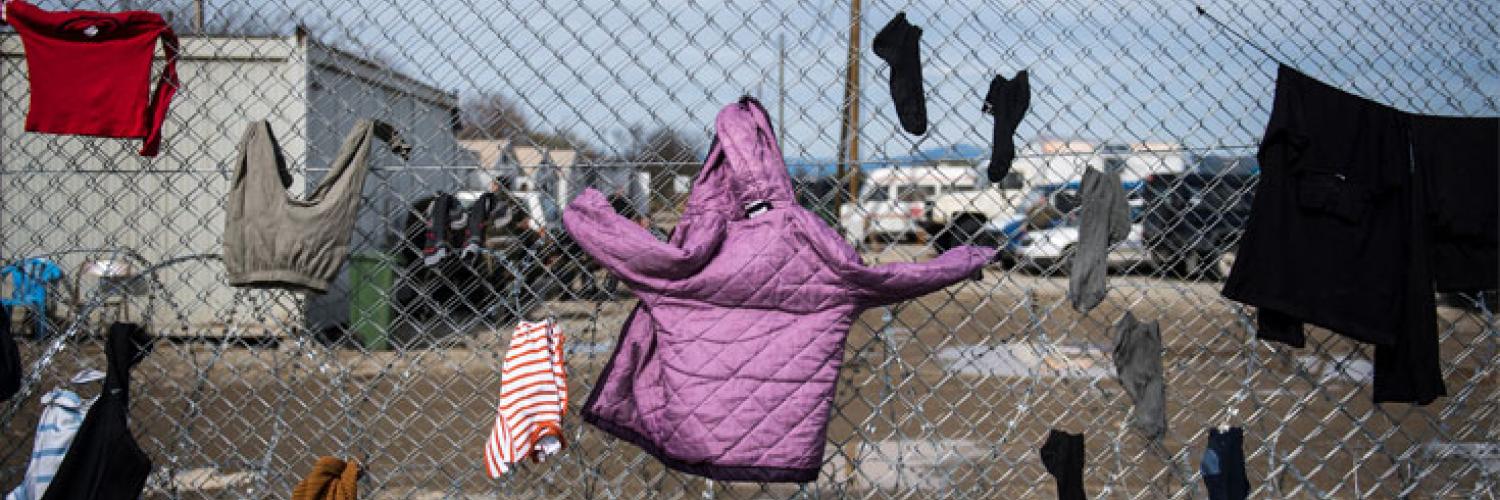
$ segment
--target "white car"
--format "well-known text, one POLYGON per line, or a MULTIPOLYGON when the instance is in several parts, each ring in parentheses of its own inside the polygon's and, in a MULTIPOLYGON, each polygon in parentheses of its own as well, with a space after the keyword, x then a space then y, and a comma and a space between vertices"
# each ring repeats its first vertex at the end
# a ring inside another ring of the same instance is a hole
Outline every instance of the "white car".
MULTIPOLYGON (((1079 237, 1079 229, 1075 222, 1048 229, 1026 231, 1017 241, 1013 251, 1016 264, 1021 267, 1046 273, 1067 274, 1071 268, 1070 260, 1075 250, 1079 237)), ((1106 263, 1112 269, 1124 269, 1151 262, 1144 240, 1143 225, 1137 223, 1132 224, 1126 238, 1112 247, 1106 257, 1106 263)))
POLYGON ((938 165, 934 166, 917 166, 889 167, 871 170, 866 174, 858 201, 840 206, 840 223, 851 242, 875 240, 903 240, 912 239, 923 233, 927 207, 935 199, 950 191, 972 189, 976 179, 975 170, 969 166, 938 165))
MULTIPOLYGON (((1036 270, 1046 273, 1067 274, 1071 269, 1070 261, 1074 253, 1079 237, 1079 215, 1075 208, 1077 203, 1077 182, 1072 182, 1058 189, 1041 188, 1028 195, 1026 205, 1028 209, 1034 204, 1044 201, 1056 207, 1061 207, 1067 213, 1058 224, 1044 229, 1029 229, 1019 232, 1007 249, 1007 257, 1022 269, 1036 270), (1064 195, 1072 195, 1071 201, 1064 195)), ((1133 222, 1125 239, 1111 247, 1106 257, 1106 263, 1112 269, 1128 269, 1135 266, 1152 264, 1152 257, 1145 242, 1144 227, 1140 222, 1145 203, 1138 182, 1126 182, 1127 201, 1133 222)))
POLYGON ((984 176, 990 161, 985 159, 974 170, 975 186, 957 186, 935 197, 926 212, 923 228, 928 234, 934 236, 933 247, 938 253, 964 244, 993 245, 1004 240, 999 233, 992 231, 990 225, 997 222, 1003 227, 1008 218, 1013 220, 1027 190, 1026 180, 1027 165, 1021 162, 1022 168, 1013 168, 1000 183, 990 184, 984 176))

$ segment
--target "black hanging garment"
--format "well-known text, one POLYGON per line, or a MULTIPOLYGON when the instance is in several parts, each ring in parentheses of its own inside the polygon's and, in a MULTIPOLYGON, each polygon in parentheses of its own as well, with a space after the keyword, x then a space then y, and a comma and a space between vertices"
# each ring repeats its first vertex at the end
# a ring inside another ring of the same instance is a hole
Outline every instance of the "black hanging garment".
POLYGON ((461 210, 458 199, 453 195, 439 191, 429 205, 426 239, 423 249, 424 263, 429 266, 438 264, 449 255, 456 244, 462 244, 462 255, 466 257, 474 254, 482 248, 484 243, 484 233, 498 204, 496 193, 488 192, 481 194, 465 212, 461 210), (461 241, 455 241, 455 236, 461 237, 461 241), (455 221, 455 213, 460 215, 455 221), (462 229, 462 233, 455 232, 462 229))
POLYGON ((1030 100, 1029 79, 1027 71, 1022 70, 1012 79, 1008 80, 997 74, 992 81, 985 99, 983 110, 994 117, 993 126, 993 135, 992 158, 987 170, 988 180, 992 183, 999 183, 1008 173, 1015 156, 1013 137, 1018 126, 1028 109, 1030 100))
POLYGON ((1405 320, 1393 344, 1376 346, 1373 396, 1375 402, 1409 402, 1426 405, 1446 393, 1442 372, 1434 291, 1467 292, 1495 290, 1500 270, 1500 221, 1496 217, 1500 200, 1500 118, 1447 117, 1404 113, 1409 130, 1411 167, 1414 178, 1411 212, 1407 219, 1411 231, 1412 261, 1407 270, 1405 320))
POLYGON ((1258 307, 1259 337, 1299 347, 1304 344, 1303 322, 1313 323, 1354 339, 1380 346, 1407 346, 1424 352, 1409 353, 1432 361, 1417 364, 1397 363, 1377 354, 1375 382, 1376 401, 1386 401, 1382 385, 1421 386, 1421 391, 1401 390, 1409 401, 1424 404, 1445 393, 1436 359, 1435 305, 1429 284, 1426 293, 1413 293, 1430 280, 1425 264, 1414 245, 1414 195, 1406 120, 1400 111, 1333 88, 1284 65, 1279 69, 1274 107, 1257 157, 1262 169, 1250 216, 1233 268, 1222 293, 1225 297, 1258 307))
POLYGON ((8 307, 0 305, 0 401, 9 400, 20 388, 22 372, 19 350, 10 331, 11 313, 8 307))
POLYGON ((1431 233, 1433 274, 1436 290, 1444 292, 1471 292, 1495 290, 1500 279, 1500 118, 1447 117, 1415 115, 1412 119, 1411 136, 1415 171, 1421 181, 1431 233))
POLYGON ((485 192, 478 197, 470 207, 468 213, 463 254, 467 256, 472 254, 484 246, 485 231, 494 215, 498 202, 496 194, 492 192, 485 192))
POLYGON ((451 229, 451 212, 457 201, 452 195, 439 191, 428 206, 428 219, 426 235, 426 242, 423 249, 424 263, 429 266, 438 264, 447 256, 451 247, 449 236, 451 229))
POLYGON ((890 91, 897 110, 899 121, 905 131, 914 135, 921 135, 926 132, 928 125, 923 84, 920 45, 922 29, 909 23, 902 11, 879 31, 873 40, 873 49, 877 56, 886 61, 890 67, 890 91))
POLYGON ((102 394, 89 410, 44 496, 43 500, 126 500, 140 497, 151 469, 149 457, 141 450, 128 428, 129 370, 150 352, 152 337, 137 324, 117 323, 110 326, 106 345, 107 373, 102 394))
POLYGON ((1086 460, 1084 438, 1082 434, 1074 434, 1052 429, 1039 452, 1043 464, 1048 473, 1054 476, 1059 500, 1086 500, 1083 476, 1083 470, 1086 460))
POLYGON ((1248 497, 1250 486, 1247 478, 1243 450, 1243 429, 1235 427, 1222 431, 1216 428, 1209 430, 1204 453, 1200 465, 1201 476, 1209 495, 1210 500, 1244 500, 1248 497))
POLYGON ((1491 118, 1456 118, 1413 115, 1336 89, 1283 65, 1279 70, 1275 103, 1258 156, 1262 170, 1249 221, 1223 295, 1258 308, 1259 337, 1302 347, 1304 321, 1376 346, 1373 401, 1427 404, 1446 393, 1441 375, 1434 295, 1434 265, 1438 270, 1437 288, 1493 284, 1493 271, 1488 282, 1464 283, 1457 275, 1475 273, 1494 264, 1494 217, 1481 215, 1496 205, 1496 120, 1491 118), (1459 271, 1443 258, 1449 250, 1491 260, 1459 271), (1452 189, 1445 187, 1472 181, 1477 185, 1452 189))
POLYGON ((1382 345, 1393 344, 1403 320, 1403 271, 1412 260, 1408 220, 1412 188, 1407 137, 1400 111, 1342 92, 1283 65, 1279 72, 1272 114, 1258 154, 1261 170, 1250 217, 1223 295, 1260 308, 1263 337, 1299 346, 1303 341, 1300 321, 1311 322, 1364 342, 1382 345), (1296 319, 1289 325, 1267 325, 1268 311, 1296 319))

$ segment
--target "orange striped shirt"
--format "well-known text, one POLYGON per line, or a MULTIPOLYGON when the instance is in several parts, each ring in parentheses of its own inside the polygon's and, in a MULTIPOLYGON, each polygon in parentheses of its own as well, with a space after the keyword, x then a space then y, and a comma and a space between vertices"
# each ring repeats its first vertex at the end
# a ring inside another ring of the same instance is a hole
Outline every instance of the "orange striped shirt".
POLYGON ((500 398, 493 430, 485 445, 485 465, 490 478, 498 478, 509 471, 511 465, 529 455, 535 460, 560 451, 564 444, 561 424, 568 400, 563 352, 564 336, 560 329, 550 320, 539 322, 518 322, 502 365, 500 398))

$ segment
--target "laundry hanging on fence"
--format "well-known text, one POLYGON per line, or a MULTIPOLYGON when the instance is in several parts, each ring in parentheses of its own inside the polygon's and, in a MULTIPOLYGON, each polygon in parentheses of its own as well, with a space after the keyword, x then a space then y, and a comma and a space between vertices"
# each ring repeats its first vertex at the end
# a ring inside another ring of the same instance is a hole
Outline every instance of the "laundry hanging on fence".
POLYGON ((565 339, 562 330, 551 319, 538 322, 521 321, 517 323, 502 365, 500 399, 493 429, 484 447, 485 465, 489 476, 495 479, 508 472, 512 466, 528 456, 537 461, 560 451, 565 444, 562 425, 568 402, 565 361, 563 354, 565 339))
POLYGON ((922 29, 909 23, 904 12, 900 12, 879 31, 873 39, 872 43, 875 54, 890 65, 889 87, 897 112, 899 122, 905 131, 914 135, 924 135, 928 127, 920 47, 922 29))
POLYGON ((335 160, 316 189, 303 199, 292 198, 287 192, 292 180, 286 161, 268 123, 263 121, 251 122, 242 138, 226 209, 223 256, 229 283, 236 287, 281 288, 324 293, 349 255, 349 244, 360 202, 360 195, 368 172, 371 143, 378 139, 385 141, 393 152, 406 158, 411 149, 393 127, 382 122, 361 119, 349 132, 335 160))
POLYGON ((1029 76, 1027 71, 1023 70, 1008 80, 998 74, 994 77, 984 100, 983 111, 993 116, 992 144, 992 158, 986 173, 990 183, 1000 183, 1008 173, 1015 158, 1014 137, 1017 128, 1029 107, 1030 99, 1029 76))
POLYGON ((601 193, 587 189, 568 206, 563 217, 567 229, 585 251, 631 286, 640 301, 623 327, 618 344, 582 411, 586 421, 651 453, 672 469, 722 480, 805 482, 815 480, 821 467, 827 426, 847 334, 854 317, 867 308, 915 298, 966 279, 992 259, 995 249, 961 246, 927 262, 864 266, 857 252, 815 214, 798 205, 776 136, 762 105, 747 97, 722 109, 716 120, 716 138, 690 192, 682 218, 667 244, 615 212, 601 193))
POLYGON ((1463 292, 1492 291, 1500 287, 1500 224, 1500 122, 1500 118, 1480 118, 1413 115, 1411 127, 1414 170, 1419 179, 1427 211, 1424 215, 1430 224, 1432 272, 1436 289, 1443 292, 1463 292))
POLYGON ((1222 431, 1216 428, 1209 429, 1204 451, 1200 464, 1202 479, 1209 495, 1210 500, 1245 500, 1248 496, 1250 488, 1246 473, 1243 451, 1243 432, 1241 428, 1235 427, 1222 431))
POLYGON ((462 255, 467 256, 475 254, 483 247, 485 231, 495 216, 494 212, 499 205, 496 193, 487 191, 478 196, 466 211, 459 205, 459 201, 454 195, 439 191, 428 206, 425 242, 422 248, 424 263, 429 266, 436 265, 446 258, 455 246, 454 236, 461 237, 458 245, 462 247, 462 255))
POLYGON ((345 461, 331 456, 323 456, 316 461, 312 470, 293 488, 292 500, 358 500, 358 480, 362 472, 356 460, 345 461))
POLYGON ((1039 455, 1046 470, 1054 479, 1059 500, 1086 500, 1083 475, 1087 457, 1083 435, 1070 433, 1051 428, 1043 445, 1039 450, 1039 455))
POLYGON ((139 155, 151 157, 158 154, 162 137, 162 128, 172 99, 180 85, 177 74, 178 40, 170 25, 158 14, 146 11, 131 11, 112 13, 79 10, 62 12, 44 11, 23 0, 12 0, 4 3, 5 20, 14 27, 22 40, 30 85, 30 105, 25 124, 27 132, 144 139, 139 155), (158 39, 165 55, 165 65, 157 81, 154 96, 150 90, 150 73, 158 39))
POLYGON ((152 348, 152 337, 141 326, 127 323, 116 323, 110 326, 106 341, 106 356, 108 364, 102 392, 88 412, 44 496, 44 500, 81 500, 136 499, 142 494, 151 469, 151 461, 132 436, 128 423, 128 414, 131 368, 145 358, 152 348))
POLYGON ((469 256, 478 252, 485 245, 485 234, 491 223, 499 216, 508 214, 496 213, 501 207, 498 195, 494 192, 484 192, 470 205, 467 215, 464 236, 463 256, 469 256))
POLYGON ((1101 303, 1106 294, 1107 256, 1111 246, 1125 240, 1131 230, 1130 207, 1119 175, 1115 173, 1102 173, 1090 167, 1085 172, 1080 185, 1081 211, 1078 232, 1078 242, 1070 257, 1069 284, 1067 295, 1075 310, 1086 313, 1101 303))
POLYGON ((7 401, 21 388, 22 370, 19 349, 11 332, 11 312, 8 306, 0 304, 0 401, 7 401))
MULTIPOLYGON (((1376 346, 1373 396, 1375 401, 1427 404, 1446 393, 1440 365, 1433 287, 1492 284, 1493 276, 1469 284, 1454 276, 1481 270, 1495 263, 1476 264, 1475 269, 1456 269, 1434 258, 1454 249, 1474 255, 1496 255, 1494 220, 1476 222, 1500 200, 1500 188, 1494 185, 1437 191, 1464 181, 1464 172, 1476 172, 1474 181, 1496 178, 1497 118, 1453 118, 1411 114, 1342 91, 1284 65, 1279 68, 1274 106, 1258 156, 1262 172, 1236 261, 1222 291, 1225 297, 1258 307, 1258 337, 1300 347, 1305 343, 1304 321, 1376 346), (1433 268, 1446 269, 1435 282, 1433 268)), ((1462 265, 1462 256, 1449 255, 1462 265)))
POLYGON ((1113 360, 1119 380, 1135 406, 1133 426, 1139 430, 1148 438, 1153 440, 1160 439, 1167 431, 1165 382, 1162 363, 1162 342, 1159 324, 1155 321, 1141 322, 1128 310, 1114 326, 1113 360))
MULTIPOLYGON (((86 414, 96 398, 84 399, 71 390, 59 387, 48 392, 41 397, 42 412, 37 424, 30 461, 19 485, 6 496, 6 500, 36 500, 42 498, 84 420, 86 414)), ((76 384, 84 384, 100 380, 105 375, 97 370, 86 370, 74 376, 69 382, 76 384)))
POLYGON ((433 198, 429 204, 426 213, 427 218, 425 236, 425 242, 422 249, 423 255, 423 264, 430 266, 438 265, 448 254, 452 246, 449 240, 449 232, 462 226, 463 220, 455 221, 451 220, 451 211, 457 200, 450 194, 439 191, 433 198), (452 227, 456 222, 459 227, 452 227))

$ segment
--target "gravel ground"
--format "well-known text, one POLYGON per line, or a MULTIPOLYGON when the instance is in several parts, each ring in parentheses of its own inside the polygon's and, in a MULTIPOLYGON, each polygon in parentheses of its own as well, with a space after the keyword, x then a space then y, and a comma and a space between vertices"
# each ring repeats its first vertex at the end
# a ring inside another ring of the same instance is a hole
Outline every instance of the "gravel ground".
MULTIPOLYGON (((652 459, 569 416, 569 446, 561 455, 497 481, 483 476, 481 446, 493 419, 500 358, 508 341, 507 325, 480 324, 430 348, 377 352, 326 346, 297 335, 249 344, 214 335, 158 342, 155 352, 135 370, 132 427, 157 466, 149 496, 282 498, 321 453, 360 457, 369 469, 363 487, 367 498, 538 497, 810 497, 887 494, 903 497, 1046 498, 1055 494, 1035 451, 1051 427, 1087 435, 1087 489, 1092 497, 1203 498, 1197 467, 1208 427, 1226 422, 1246 427, 1246 450, 1254 497, 1466 498, 1497 465, 1458 455, 1495 448, 1497 389, 1494 335, 1474 313, 1443 307, 1445 377, 1453 395, 1426 408, 1369 404, 1370 348, 1315 330, 1309 349, 1295 350, 1247 340, 1246 317, 1217 294, 1218 285, 1132 276, 1112 276, 1110 298, 1087 316, 1074 312, 1063 299, 1067 279, 988 270, 984 277, 897 307, 866 311, 850 335, 821 477, 807 486, 718 483, 665 470, 652 459), (1108 326, 1127 310, 1163 326, 1170 424, 1166 438, 1151 444, 1124 425, 1132 404, 1113 377, 1108 326)), ((633 302, 549 302, 540 310, 557 318, 569 336, 569 379, 574 411, 587 394, 633 302)), ((33 395, 5 427, 0 450, 0 488, 18 483, 39 409, 33 395)), ((41 385, 50 388, 84 365, 103 366, 97 340, 70 344, 41 385)), ((23 359, 32 360, 38 346, 23 341, 23 359)))

